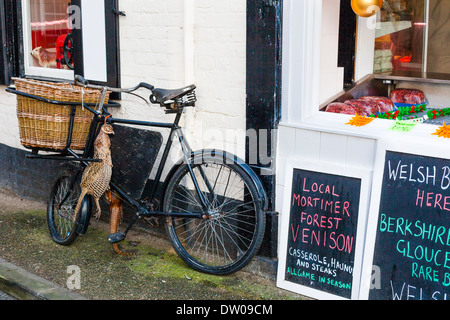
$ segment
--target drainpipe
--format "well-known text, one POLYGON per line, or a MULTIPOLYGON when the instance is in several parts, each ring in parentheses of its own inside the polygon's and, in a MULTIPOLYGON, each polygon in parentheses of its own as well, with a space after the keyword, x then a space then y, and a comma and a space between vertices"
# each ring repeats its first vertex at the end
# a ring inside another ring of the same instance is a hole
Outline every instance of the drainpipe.
MULTIPOLYGON (((194 40, 194 15, 195 17, 194 8, 195 8, 194 3, 195 0, 184 0, 184 47, 185 81, 185 85, 195 84, 195 76, 194 65, 195 61, 194 56, 195 49, 194 40)), ((192 136, 194 132, 195 124, 195 108, 185 108, 185 119, 186 123, 185 127, 188 135, 192 136)))

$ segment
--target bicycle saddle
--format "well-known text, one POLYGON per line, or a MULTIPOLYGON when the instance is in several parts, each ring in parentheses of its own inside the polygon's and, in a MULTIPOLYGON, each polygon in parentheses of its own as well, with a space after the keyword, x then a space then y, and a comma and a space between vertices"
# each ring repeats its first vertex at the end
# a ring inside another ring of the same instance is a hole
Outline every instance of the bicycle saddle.
POLYGON ((178 89, 171 90, 167 89, 163 89, 157 88, 152 90, 152 95, 150 96, 150 100, 152 103, 156 103, 163 104, 169 101, 170 100, 174 100, 178 98, 180 98, 186 95, 196 89, 196 86, 192 84, 192 85, 188 86, 178 89))

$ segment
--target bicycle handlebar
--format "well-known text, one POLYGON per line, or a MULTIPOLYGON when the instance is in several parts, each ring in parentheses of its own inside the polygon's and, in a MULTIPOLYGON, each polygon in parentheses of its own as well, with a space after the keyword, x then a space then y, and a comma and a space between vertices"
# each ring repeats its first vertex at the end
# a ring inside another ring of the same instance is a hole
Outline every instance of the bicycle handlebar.
POLYGON ((93 85, 89 84, 89 83, 85 78, 80 75, 75 75, 74 80, 74 84, 82 86, 88 88, 94 89, 98 89, 100 90, 105 89, 108 91, 119 93, 130 93, 135 91, 139 89, 139 88, 143 88, 147 89, 151 91, 154 89, 154 86, 144 82, 142 82, 136 86, 131 88, 121 89, 123 88, 114 88, 105 86, 93 85))

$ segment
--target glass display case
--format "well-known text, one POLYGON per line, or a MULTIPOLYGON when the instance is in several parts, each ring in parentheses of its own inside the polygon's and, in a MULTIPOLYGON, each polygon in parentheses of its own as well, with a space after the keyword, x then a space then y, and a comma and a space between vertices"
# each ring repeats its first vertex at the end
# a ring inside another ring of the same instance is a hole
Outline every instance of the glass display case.
POLYGON ((404 71, 414 71, 434 73, 450 73, 450 45, 448 40, 450 35, 450 21, 449 17, 450 7, 450 0, 385 0, 379 15, 376 30, 374 61, 374 73, 404 71))

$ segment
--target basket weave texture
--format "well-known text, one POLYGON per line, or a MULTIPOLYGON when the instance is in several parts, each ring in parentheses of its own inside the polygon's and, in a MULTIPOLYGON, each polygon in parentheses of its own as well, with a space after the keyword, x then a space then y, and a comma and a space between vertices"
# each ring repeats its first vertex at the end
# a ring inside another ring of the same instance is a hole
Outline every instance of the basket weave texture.
MULTIPOLYGON (((59 150, 66 149, 68 137, 72 106, 68 105, 59 105, 43 102, 38 100, 17 95, 17 113, 19 125, 21 144, 26 147, 59 150)), ((99 90, 84 88, 67 83, 53 83, 29 79, 17 78, 13 78, 17 90, 29 94, 52 100, 68 102, 98 103, 101 93, 99 90)), ((76 106, 76 111, 70 148, 74 150, 83 150, 87 140, 93 115, 90 111, 80 106, 76 106)), ((109 91, 105 99, 106 104, 109 99, 109 91)))

